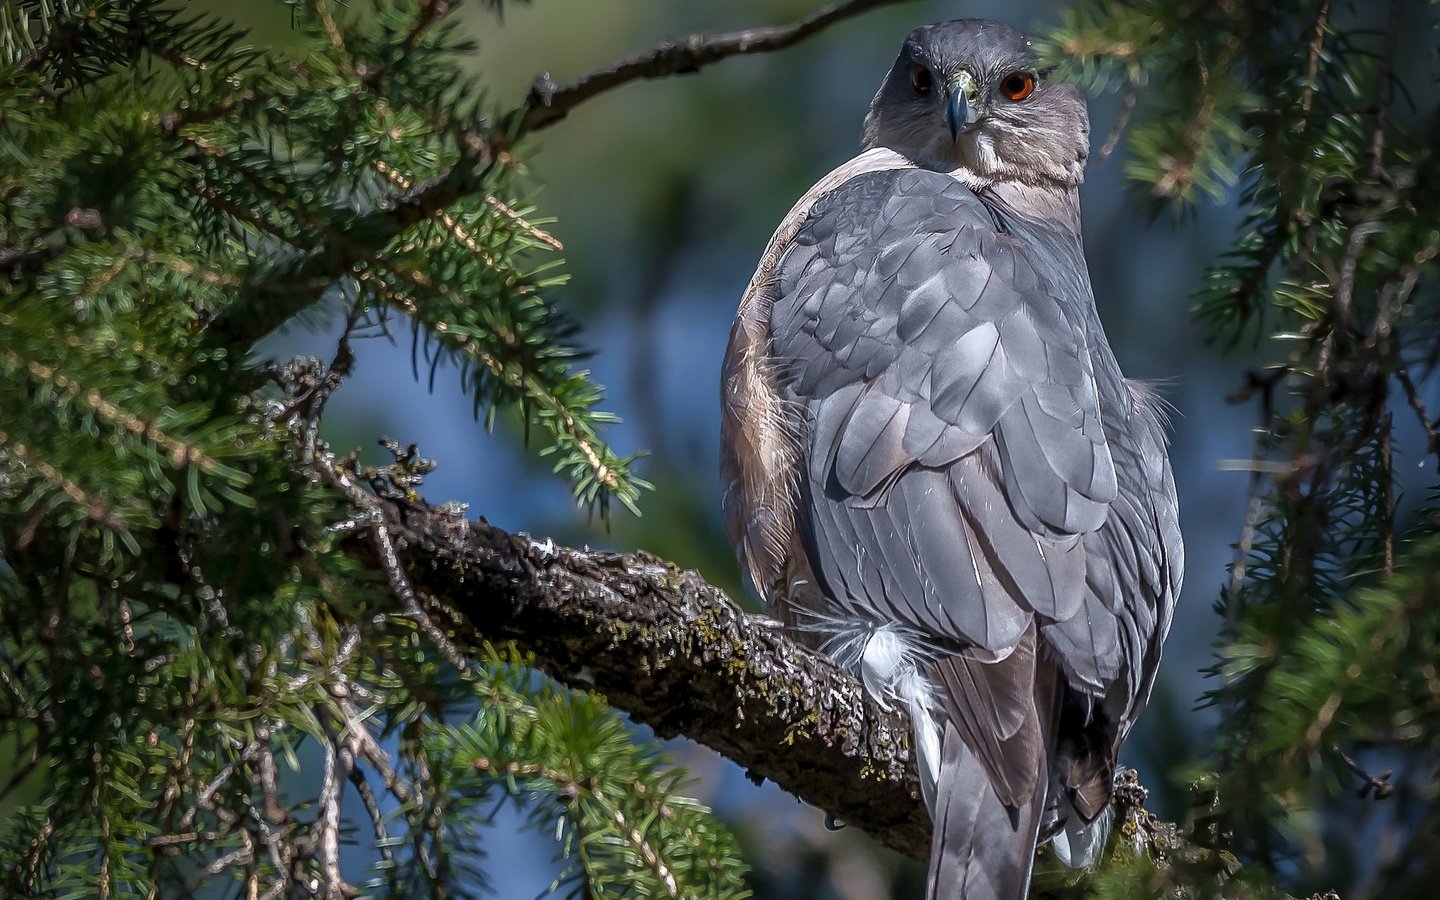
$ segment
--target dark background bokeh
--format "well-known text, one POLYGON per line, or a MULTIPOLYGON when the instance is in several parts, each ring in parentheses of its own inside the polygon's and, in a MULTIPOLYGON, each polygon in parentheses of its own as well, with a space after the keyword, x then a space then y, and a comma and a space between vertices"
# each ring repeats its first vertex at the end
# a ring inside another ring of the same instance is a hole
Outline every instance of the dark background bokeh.
MULTIPOLYGON (((648 549, 748 598, 721 530, 717 475, 718 371, 734 306, 772 229, 806 187, 856 151, 861 118, 903 35, 916 24, 963 15, 1002 18, 1018 25, 1055 24, 1064 2, 915 3, 871 13, 783 54, 729 60, 693 76, 635 84, 586 104, 540 137, 526 157, 537 205, 563 243, 571 280, 554 299, 578 321, 594 374, 609 390, 608 406, 625 420, 608 434, 620 451, 650 450, 638 470, 657 487, 643 499, 643 519, 618 510, 608 527, 576 508, 565 485, 512 434, 485 432, 454 377, 413 377, 409 337, 360 341, 356 373, 331 402, 327 437, 339 449, 373 447, 378 434, 414 442, 442 464, 424 489, 432 501, 457 499, 496 524, 574 543, 648 549)), ((1221 460, 1249 458, 1253 409, 1225 404, 1248 360, 1209 349, 1188 311, 1203 270, 1235 237, 1239 213, 1227 203, 1154 219, 1123 183, 1123 143, 1117 157, 1091 170, 1083 190, 1086 241, 1095 291, 1110 340, 1128 375, 1167 381, 1166 395, 1175 407, 1173 452, 1188 554, 1187 580, 1158 689, 1126 750, 1162 814, 1184 815, 1184 765, 1208 739, 1214 714, 1196 709, 1219 620, 1212 609, 1245 511, 1245 475, 1221 470, 1221 460)), ((473 62, 501 107, 517 103, 540 70, 562 82, 605 62, 688 33, 784 22, 815 9, 819 0, 735 0, 721 5, 655 0, 541 0, 531 7, 509 4, 501 24, 476 6, 458 13, 482 44, 473 62)), ((807 897, 853 900, 918 895, 918 872, 854 830, 826 831, 823 815, 770 786, 755 787, 733 763, 681 740, 671 750, 695 777, 692 793, 718 810, 746 841, 758 898, 807 897)), ((520 829, 521 814, 505 809, 486 843, 495 896, 521 898, 543 895, 558 869, 550 833, 520 829)), ((333 352, 334 328, 294 328, 269 343, 275 355, 333 352)), ((254 20, 262 36, 284 43, 287 19, 268 3, 241 9, 211 3, 216 10, 254 20)), ((1103 144, 1121 104, 1113 93, 1092 98, 1093 145, 1103 144)))

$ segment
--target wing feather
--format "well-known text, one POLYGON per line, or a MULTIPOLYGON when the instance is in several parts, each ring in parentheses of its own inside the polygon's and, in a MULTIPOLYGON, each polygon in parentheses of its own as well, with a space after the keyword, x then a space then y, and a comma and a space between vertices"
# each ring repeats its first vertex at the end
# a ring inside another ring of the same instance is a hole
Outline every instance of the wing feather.
POLYGON ((1160 416, 1148 388, 1124 382, 1102 342, 1077 241, 1040 230, 1010 232, 970 189, 942 173, 903 169, 862 174, 844 182, 814 203, 773 273, 768 352, 784 399, 794 409, 801 466, 793 531, 819 594, 864 623, 909 625, 948 648, 934 664, 947 715, 1006 803, 1032 797, 1044 767, 1047 711, 1063 708, 1075 735, 1060 734, 1056 761, 1070 767, 1057 783, 1087 817, 1108 793, 1115 748, 1151 689, 1184 562, 1160 416), (1052 698, 1049 678, 1066 682, 1069 692, 1052 698))
POLYGON ((851 180, 817 202, 780 265, 771 319, 772 350, 793 398, 808 412, 806 482, 797 526, 828 592, 862 615, 906 622, 995 658, 1009 650, 1036 614, 1044 623, 1078 614, 1084 583, 1083 549, 1078 536, 1098 527, 1114 494, 1115 475, 1101 428, 1085 427, 1101 418, 1088 350, 1059 308, 1067 300, 1045 282, 1019 242, 1000 232, 978 198, 952 179, 927 171, 869 173, 851 180), (1053 356, 1066 362, 1052 371, 1053 356))

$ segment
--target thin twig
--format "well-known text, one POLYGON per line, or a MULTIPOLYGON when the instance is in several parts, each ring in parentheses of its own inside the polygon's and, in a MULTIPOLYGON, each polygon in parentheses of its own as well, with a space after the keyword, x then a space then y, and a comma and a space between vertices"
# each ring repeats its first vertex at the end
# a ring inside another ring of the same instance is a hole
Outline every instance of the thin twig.
MULTIPOLYGON (((486 204, 501 214, 537 241, 559 251, 565 250, 563 244, 556 238, 529 221, 513 208, 492 195, 485 195, 486 204)), ((403 191, 412 189, 413 181, 382 160, 373 160, 370 165, 403 191)), ((484 255, 484 250, 471 246, 478 244, 472 237, 462 231, 445 210, 441 210, 437 215, 445 226, 469 248, 484 255)), ((485 254, 487 263, 493 268, 498 268, 492 259, 485 254)))
POLYGON ((269 727, 268 723, 256 728, 257 736, 262 739, 262 747, 256 769, 256 777, 261 791, 262 813, 270 821, 276 824, 282 824, 288 821, 290 817, 289 809, 280 800, 278 781, 278 771, 269 741, 269 727))
POLYGON ((1384 46, 1379 62, 1377 79, 1376 120, 1370 151, 1370 179, 1379 179, 1383 172, 1383 155, 1389 110, 1393 97, 1393 67, 1397 48, 1400 17, 1400 0, 1391 0, 1384 46))
POLYGON ((352 624, 345 629, 341 645, 334 658, 325 666, 309 668, 301 675, 292 680, 287 688, 291 693, 297 692, 317 680, 323 683, 329 683, 343 678, 343 671, 349 664, 360 644, 361 634, 359 627, 352 624))
MULTIPOLYGON (((468 672, 469 666, 463 655, 428 614, 400 564, 396 548, 385 523, 377 518, 370 525, 369 529, 383 569, 389 580, 394 594, 404 605, 409 616, 458 672, 468 672)), ((323 477, 362 511, 373 512, 376 508, 376 498, 357 484, 345 470, 335 464, 334 456, 328 452, 317 452, 311 462, 323 477)), ((292 420, 292 428, 298 427, 292 420)))
MULTIPOLYGON (((344 782, 348 781, 353 767, 353 755, 326 726, 326 740, 322 742, 323 768, 320 793, 317 802, 319 813, 314 824, 315 840, 325 884, 322 895, 329 900, 352 896, 359 892, 344 881, 339 862, 341 817, 341 804, 344 782)), ((329 719, 328 710, 317 708, 316 712, 322 723, 329 719)))
POLYGON ((1364 798, 1373 794, 1375 800, 1383 800, 1388 798, 1393 794, 1394 786, 1389 780, 1393 773, 1391 769, 1373 776, 1337 745, 1332 745, 1332 749, 1339 755, 1346 765, 1363 783, 1357 795, 1364 798))
POLYGON ((1329 314, 1330 328, 1322 347, 1316 365, 1316 372, 1321 378, 1316 384, 1323 385, 1331 379, 1329 368, 1333 357, 1344 354, 1349 340, 1349 321, 1361 254, 1370 236, 1380 228, 1377 222, 1365 221, 1352 226, 1346 238, 1346 244, 1338 270, 1327 263, 1323 266, 1332 288, 1332 302, 1329 314))
POLYGON ((665 42, 648 52, 629 57, 591 72, 568 84, 557 86, 546 73, 536 79, 524 103, 511 114, 511 121, 518 120, 521 130, 531 132, 548 127, 561 119, 576 106, 596 96, 634 81, 696 72, 703 67, 732 56, 772 52, 787 48, 816 34, 834 24, 877 8, 907 0, 847 0, 827 7, 789 25, 717 34, 695 34, 679 42, 665 42))
POLYGON ((11 661, 7 654, 0 654, 0 682, 15 700, 18 705, 17 710, 29 717, 33 717, 35 712, 27 697, 12 678, 10 673, 11 661))
POLYGON ((261 819, 257 814, 257 824, 261 838, 266 847, 277 875, 277 879, 265 896, 270 897, 277 897, 291 886, 293 878, 291 867, 291 844, 281 838, 272 827, 261 819))
MULTIPOLYGON (((1198 69, 1200 81, 1197 104, 1183 135, 1181 151, 1167 166, 1153 189, 1153 195, 1163 198, 1184 198, 1197 183, 1196 166, 1206 139, 1213 130, 1220 88, 1211 74, 1213 68, 1202 61, 1198 69)), ((1221 78, 1225 77, 1244 44, 1240 34, 1230 34, 1222 41, 1220 51, 1212 66, 1221 78)))
POLYGON ((410 616, 459 673, 468 672, 469 666, 463 655, 437 625, 423 607, 400 562, 393 540, 384 521, 375 523, 371 530, 380 558, 381 566, 390 581, 392 591, 405 607, 410 616))
MULTIPOLYGON (((97 876, 98 890, 97 896, 102 900, 108 900, 115 886, 112 865, 112 828, 110 816, 103 805, 96 804, 100 815, 100 832, 98 841, 101 863, 97 876)), ((102 771, 99 765, 99 752, 95 753, 96 771, 97 777, 102 771)))
POLYGON ((350 700, 342 698, 338 703, 339 709, 346 722, 346 729, 358 758, 363 758, 379 774, 387 790, 402 806, 408 804, 414 795, 411 787, 396 773, 388 755, 364 726, 359 712, 350 700))
MULTIPOLYGON (((38 458, 26 444, 13 440, 8 433, 0 430, 0 457, 9 457, 21 468, 32 469, 52 485, 64 493, 72 502, 86 510, 89 519, 117 533, 128 530, 128 525, 124 519, 112 511, 106 499, 98 493, 90 494, 45 460, 38 458)), ((21 534, 19 544, 23 547, 34 532, 27 530, 21 534)))
POLYGON ((449 11, 449 5, 442 0, 420 0, 416 17, 402 42, 400 50, 402 58, 412 53, 418 44, 420 38, 425 31, 449 11))
POLYGON ((25 871, 24 880, 27 887, 33 891, 36 887, 42 859, 48 846, 50 839, 54 836, 55 826, 53 818, 47 817, 28 846, 23 861, 23 866, 25 871))
POLYGON ((618 806, 611 803, 600 790, 591 790, 591 794, 597 804, 606 810, 616 827, 655 874, 665 888, 667 896, 676 900, 681 897, 678 885, 674 875, 661 856, 635 825, 630 822, 618 806))
POLYGON ((329 12, 326 0, 314 0, 313 6, 316 13, 321 22, 333 49, 343 56, 348 56, 344 41, 336 22, 329 12))
MULTIPOLYGON (((1249 561, 1257 528, 1266 506, 1265 486, 1268 472, 1263 462, 1270 449, 1273 436, 1272 427, 1275 413, 1274 394, 1276 387, 1290 371, 1290 365, 1262 377, 1252 375, 1249 390, 1261 390, 1260 417, 1252 450, 1249 481, 1247 488, 1248 506, 1230 569, 1230 579, 1225 593, 1224 620, 1221 635, 1226 644, 1233 642, 1238 632, 1238 624, 1249 561)), ((1226 670, 1223 676, 1221 711, 1228 716, 1237 701, 1233 687, 1234 677, 1226 670)))
POLYGON ((195 802, 184 815, 179 824, 179 830, 187 830, 192 827, 200 810, 211 806, 214 796, 219 790, 233 775, 237 767, 250 761, 259 751, 262 745, 258 738, 248 743, 236 758, 225 765, 221 770, 198 794, 195 802))
POLYGON ((1408 402, 1415 414, 1427 439, 1428 451, 1436 455, 1438 461, 1440 461, 1440 430, 1437 430, 1436 422, 1428 414, 1407 366, 1402 363, 1396 367, 1395 374, 1405 393, 1408 402))
POLYGON ((375 836, 375 845, 383 861, 394 864, 394 856, 383 813, 379 805, 374 792, 361 769, 357 766, 351 769, 349 777, 369 815, 375 836))
MULTIPOLYGON (((432 842, 426 840, 429 830, 428 826, 432 816, 432 811, 427 805, 427 793, 429 789, 429 773, 422 756, 413 756, 407 753, 406 757, 414 768, 416 777, 412 783, 413 809, 406 810, 413 852, 422 873, 430 884, 432 896, 443 893, 439 871, 432 853, 432 842)), ((435 816, 442 815, 437 811, 433 811, 435 816)))
POLYGON ((87 389, 81 382, 66 375, 53 366, 48 366, 36 360, 23 357, 14 350, 0 350, 0 359, 12 370, 23 370, 35 379, 53 387, 60 393, 75 400, 77 404, 88 409, 109 424, 146 441, 157 445, 169 453, 171 464, 179 468, 194 464, 205 471, 213 471, 217 465, 200 447, 177 440, 144 418, 124 410, 107 400, 94 388, 87 389))
POLYGON ((1307 127, 1317 85, 1317 75, 1330 13, 1330 0, 1321 0, 1316 16, 1308 55, 1306 80, 1300 107, 1301 115, 1296 134, 1303 134, 1307 127))
POLYGON ((31 774, 37 769, 42 759, 38 751, 39 741, 34 741, 22 752, 18 747, 16 752, 10 756, 8 762, 13 768, 13 772, 0 789, 0 800, 5 800, 17 788, 28 779, 31 774), (22 763, 16 761, 23 755, 28 755, 29 759, 22 763))
POLYGON ((225 118, 235 111, 257 101, 264 102, 272 98, 273 94, 249 88, 235 94, 229 95, 212 105, 201 109, 187 108, 180 108, 160 116, 160 128, 169 136, 173 136, 179 128, 188 125, 201 124, 225 118))
MULTIPOLYGON (((1380 435, 1380 463, 1382 470, 1381 481, 1384 492, 1384 514, 1381 518, 1381 537, 1383 548, 1383 570, 1386 576, 1393 576, 1395 565, 1395 494, 1392 437, 1393 415, 1387 406, 1382 416, 1380 435)), ((1387 381, 1384 389, 1388 389, 1387 381)))
POLYGON ((532 237, 557 251, 564 251, 564 246, 559 240, 530 222, 511 207, 492 195, 487 195, 485 199, 486 203, 504 216, 508 218, 532 237))
MULTIPOLYGON (((219 875, 237 863, 250 858, 253 852, 253 843, 245 836, 245 843, 240 847, 215 859, 192 879, 190 883, 190 889, 192 893, 199 891, 209 879, 219 875)), ((248 835, 242 829, 241 835, 248 835)))
POLYGON ((1094 159, 1093 169, 1098 171, 1115 150, 1137 105, 1142 70, 1138 63, 1132 62, 1128 67, 1125 91, 1120 111, 1106 141, 1094 159))

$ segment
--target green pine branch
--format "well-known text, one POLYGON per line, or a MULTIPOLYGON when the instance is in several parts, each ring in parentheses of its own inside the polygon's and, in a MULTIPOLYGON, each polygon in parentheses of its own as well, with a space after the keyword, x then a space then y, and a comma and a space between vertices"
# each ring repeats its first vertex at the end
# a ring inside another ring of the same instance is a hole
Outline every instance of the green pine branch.
MULTIPOLYGON (((645 483, 606 441, 602 391, 583 369, 575 328, 556 305, 560 245, 529 203, 518 132, 492 125, 486 89, 459 68, 475 44, 439 0, 395 0, 361 11, 323 0, 292 3, 298 48, 286 54, 260 48, 224 19, 158 0, 21 0, 0 10, 0 367, 8 389, 0 395, 0 739, 24 762, 0 773, 0 810, 18 804, 0 835, 0 884, 7 896, 188 895, 215 885, 265 897, 305 890, 338 898, 356 893, 340 864, 340 846, 354 841, 376 859, 366 889, 396 895, 456 895, 482 888, 485 846, 475 837, 505 794, 560 828, 557 848, 572 864, 565 877, 591 895, 744 896, 743 869, 727 831, 681 794, 683 776, 597 699, 540 681, 516 656, 457 646, 402 576, 351 557, 340 543, 351 530, 371 534, 382 557, 396 548, 364 519, 369 514, 317 442, 325 401, 353 367, 350 331, 373 325, 410 333, 429 366, 452 362, 486 422, 510 409, 587 506, 636 505, 645 483), (255 360, 258 340, 295 317, 324 317, 340 306, 347 326, 333 363, 255 360)), ((427 462, 408 457, 409 475, 401 493, 417 490, 427 462)), ((806 26, 808 34, 851 13, 840 9, 806 26)))
POLYGON ((1312 809, 1336 810, 1355 784, 1374 797, 1373 780, 1355 761, 1369 752, 1411 773, 1398 789, 1420 804, 1435 802, 1416 763, 1434 750, 1418 735, 1433 726, 1433 695, 1393 675, 1395 665, 1423 670, 1434 649, 1414 636, 1430 624, 1420 608, 1434 548, 1407 529, 1397 510, 1398 421, 1407 415, 1427 437, 1436 431, 1416 386, 1436 368, 1427 324, 1440 318, 1436 295, 1424 287, 1435 277, 1437 203, 1426 159, 1433 134, 1408 133, 1395 123, 1397 39, 1401 27, 1435 24, 1417 4, 1369 6, 1365 26, 1336 23, 1342 12, 1326 2, 1188 4, 1152 1, 1078 3, 1046 46, 1096 85, 1124 72, 1136 112, 1126 172, 1148 196, 1183 205, 1202 192, 1228 198, 1238 177, 1244 222, 1232 250, 1209 272, 1195 311, 1210 340, 1225 346, 1269 340, 1273 363, 1247 375, 1230 400, 1255 405, 1259 428, 1250 469, 1252 508, 1237 541, 1235 563, 1217 606, 1223 627, 1208 701, 1221 709, 1223 725, 1218 748, 1193 762, 1194 771, 1218 771, 1216 823, 1241 859, 1272 867, 1302 846, 1321 846, 1343 861, 1346 836, 1320 832, 1312 809))

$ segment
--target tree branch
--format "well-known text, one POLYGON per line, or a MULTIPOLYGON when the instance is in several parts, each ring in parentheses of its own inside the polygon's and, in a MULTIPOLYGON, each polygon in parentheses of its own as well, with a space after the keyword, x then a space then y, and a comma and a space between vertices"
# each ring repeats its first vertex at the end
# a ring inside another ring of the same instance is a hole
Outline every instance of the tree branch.
MULTIPOLYGON (((567 685, 597 692, 663 737, 687 736, 741 763, 757 782, 764 779, 843 820, 857 825, 891 848, 922 860, 928 851, 930 824, 923 808, 908 747, 908 722, 900 713, 884 711, 866 697, 860 684, 819 654, 790 640, 768 621, 747 615, 718 588, 651 555, 560 548, 423 505, 382 498, 379 505, 400 561, 431 617, 462 645, 506 641, 535 656, 537 666, 567 685)), ((375 543, 358 537, 353 548, 375 566, 375 543)))
MULTIPOLYGON (((307 257, 283 278, 287 284, 310 284, 310 290, 280 293, 271 290, 220 315, 208 328, 230 345, 247 348, 319 298, 319 294, 336 279, 354 274, 406 228, 440 213, 457 202, 477 193, 487 194, 493 166, 512 164, 507 148, 520 134, 554 125, 579 103, 633 81, 689 73, 730 56, 781 51, 836 23, 876 8, 908 0, 850 0, 832 5, 789 25, 717 34, 694 34, 679 44, 667 42, 646 53, 612 63, 564 86, 555 86, 546 74, 537 79, 524 102, 501 121, 500 127, 477 134, 462 129, 458 134, 461 157, 447 172, 412 186, 367 212, 350 216, 340 228, 325 228, 327 238, 314 247, 302 247, 307 257)), ((188 119, 178 112, 163 117, 160 128, 173 137, 188 119)), ((15 251, 1 250, 0 263, 13 268, 25 262, 15 251)), ((424 7, 438 17, 443 5, 432 4, 424 7)), ((223 210, 244 220, 243 210, 223 210)), ((290 241, 286 234, 276 234, 283 241, 290 241)), ((214 113, 196 114, 202 120, 214 113)), ((219 108, 222 114, 229 111, 223 103, 219 108)), ((380 90, 378 80, 370 87, 380 90)))
POLYGON ((557 86, 546 72, 536 79, 524 103, 511 114, 511 122, 518 121, 522 131, 536 131, 554 124, 580 103, 633 81, 693 73, 705 66, 731 56, 773 52, 787 48, 839 22, 879 7, 908 0, 848 0, 827 7, 789 25, 716 34, 694 34, 680 42, 665 42, 648 52, 629 57, 593 71, 566 85, 557 86))
MULTIPOLYGON (((504 641, 532 656, 534 665, 565 685, 597 693, 663 738, 683 736, 704 744, 742 765, 756 783, 766 780, 904 854, 923 862, 928 853, 931 829, 909 751, 909 720, 901 711, 881 708, 858 682, 821 654, 791 640, 774 621, 746 614, 723 591, 653 555, 564 548, 464 517, 461 506, 426 504, 413 490, 432 463, 390 441, 395 465, 360 471, 321 448, 309 458, 316 474, 351 498, 358 517, 345 522, 346 547, 363 562, 405 582, 407 613, 425 616, 453 654, 504 641)), ((1112 859, 1178 885, 1228 881, 1233 858, 1215 846, 1187 841, 1175 825, 1160 820, 1145 808, 1146 792, 1131 769, 1115 777, 1112 859)), ((1038 900, 1076 900, 1090 895, 1086 880, 1058 867, 1045 849, 1032 896, 1038 900)))

